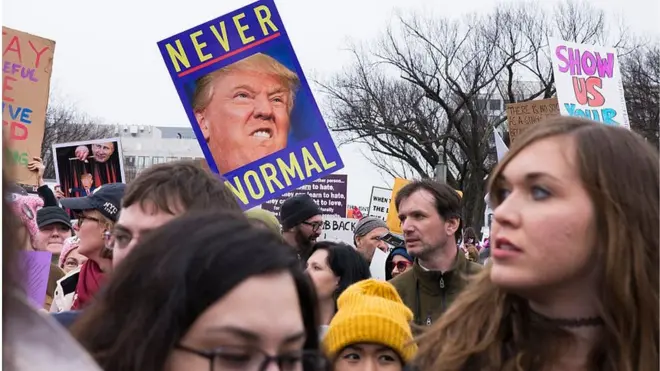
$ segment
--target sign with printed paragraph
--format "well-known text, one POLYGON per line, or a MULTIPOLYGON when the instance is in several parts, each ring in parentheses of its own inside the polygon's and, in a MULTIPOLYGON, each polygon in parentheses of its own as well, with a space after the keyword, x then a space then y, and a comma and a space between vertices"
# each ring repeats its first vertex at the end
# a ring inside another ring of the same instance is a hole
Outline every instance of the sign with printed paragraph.
POLYGON ((549 43, 560 111, 562 115, 581 117, 601 122, 608 125, 619 126, 630 128, 617 52, 615 48, 606 47, 569 42, 554 38, 550 38, 549 43))
POLYGON ((13 173, 16 183, 30 185, 36 185, 38 180, 34 174, 27 169, 28 162, 32 161, 32 157, 41 157, 41 152, 45 126, 45 120, 48 101, 55 45, 54 41, 2 26, 3 42, 3 58, 2 109, 3 132, 8 141, 8 146, 4 155, 11 159, 8 163, 13 165, 13 173))
POLYGON ((246 210, 286 193, 343 168, 343 163, 317 105, 295 54, 273 0, 262 0, 254 3, 163 40, 157 44, 211 170, 224 176, 226 183, 236 195, 242 208, 246 210))
POLYGON ((295 195, 304 193, 310 196, 322 210, 323 215, 341 217, 346 217, 347 187, 347 175, 341 174, 332 174, 318 179, 295 190, 285 193, 262 204, 261 208, 272 212, 276 215, 279 215, 281 206, 287 199, 295 195))

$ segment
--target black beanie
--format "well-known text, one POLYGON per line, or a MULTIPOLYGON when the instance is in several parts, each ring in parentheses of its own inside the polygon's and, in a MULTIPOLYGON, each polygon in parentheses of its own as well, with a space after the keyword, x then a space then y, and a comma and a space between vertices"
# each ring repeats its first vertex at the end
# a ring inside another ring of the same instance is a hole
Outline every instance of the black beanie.
POLYGON ((282 204, 280 212, 280 220, 283 230, 287 230, 300 224, 311 217, 322 214, 322 211, 310 196, 306 194, 299 194, 288 199, 282 204))

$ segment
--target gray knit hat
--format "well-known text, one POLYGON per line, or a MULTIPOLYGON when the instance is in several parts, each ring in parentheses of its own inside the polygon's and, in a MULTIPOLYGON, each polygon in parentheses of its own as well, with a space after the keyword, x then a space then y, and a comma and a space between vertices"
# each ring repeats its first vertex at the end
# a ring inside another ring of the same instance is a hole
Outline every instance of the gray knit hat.
POLYGON ((359 220, 355 227, 354 232, 354 243, 357 237, 364 236, 375 229, 381 227, 389 229, 386 223, 382 219, 375 217, 371 216, 367 216, 359 220))

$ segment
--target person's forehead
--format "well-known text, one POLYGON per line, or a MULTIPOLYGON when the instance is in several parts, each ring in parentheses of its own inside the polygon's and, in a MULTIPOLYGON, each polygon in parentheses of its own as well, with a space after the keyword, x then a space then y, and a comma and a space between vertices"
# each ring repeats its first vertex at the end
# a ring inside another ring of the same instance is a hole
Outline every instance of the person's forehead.
POLYGON ((97 143, 92 145, 98 148, 105 148, 110 149, 114 147, 114 144, 111 142, 107 142, 109 143, 97 143))
POLYGON ((569 179, 577 175, 577 170, 575 162, 575 152, 574 141, 567 137, 563 136, 543 139, 533 143, 523 149, 513 158, 510 161, 502 171, 502 177, 511 182, 518 182, 523 181, 526 176, 531 173, 540 174, 546 174, 558 179, 569 179))
POLYGON ((289 273, 278 273, 247 278, 229 292, 223 297, 207 308, 193 326, 197 333, 201 333, 228 326, 238 327, 255 334, 263 340, 279 340, 285 338, 293 333, 304 331, 298 297, 293 278, 289 273), (278 313, 278 321, 271 321, 269 314, 274 311, 278 313))
POLYGON ((41 231, 51 231, 55 229, 64 229, 69 230, 69 227, 66 225, 62 223, 56 222, 57 223, 52 223, 47 225, 40 228, 38 229, 41 231))
POLYGON ((306 222, 311 223, 316 223, 324 221, 322 215, 316 215, 306 220, 306 222))
POLYGON ((124 228, 134 232, 149 229, 155 229, 165 224, 177 216, 166 212, 155 207, 155 205, 145 205, 145 207, 137 203, 121 209, 117 224, 124 228))
POLYGON ((406 261, 408 260, 404 257, 400 255, 395 255, 394 257, 393 255, 392 261, 396 263, 397 262, 402 261, 406 261))
POLYGON ((328 254, 327 250, 323 249, 318 249, 309 257, 308 262, 321 263, 325 263, 327 259, 328 255, 328 254))
POLYGON ((417 211, 423 211, 427 212, 435 210, 435 199, 433 195, 428 190, 424 189, 419 189, 411 194, 411 195, 401 200, 398 210, 399 214, 403 214, 412 212, 417 211))
POLYGON ((367 236, 382 236, 388 233, 389 231, 387 228, 383 227, 377 227, 367 233, 367 236))

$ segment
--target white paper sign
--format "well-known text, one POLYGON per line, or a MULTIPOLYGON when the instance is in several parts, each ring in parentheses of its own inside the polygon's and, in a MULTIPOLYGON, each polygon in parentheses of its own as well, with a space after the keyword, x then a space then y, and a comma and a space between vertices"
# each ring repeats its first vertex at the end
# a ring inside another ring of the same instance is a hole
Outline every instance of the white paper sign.
POLYGON ((323 222, 323 230, 320 239, 329 241, 342 242, 354 246, 353 239, 355 227, 358 221, 357 219, 347 218, 326 217, 323 222))
POLYGON ((370 266, 370 270, 372 278, 382 280, 386 280, 385 271, 385 267, 386 261, 388 254, 379 249, 376 249, 371 262, 370 266))
POLYGON ((391 189, 373 186, 370 201, 368 216, 374 216, 380 218, 384 221, 388 220, 387 219, 387 215, 389 210, 389 206, 392 193, 391 189))
POLYGON ((620 126, 630 128, 618 58, 615 48, 573 43, 550 37, 549 42, 558 101, 561 115, 581 117, 601 122, 607 125, 620 126))

